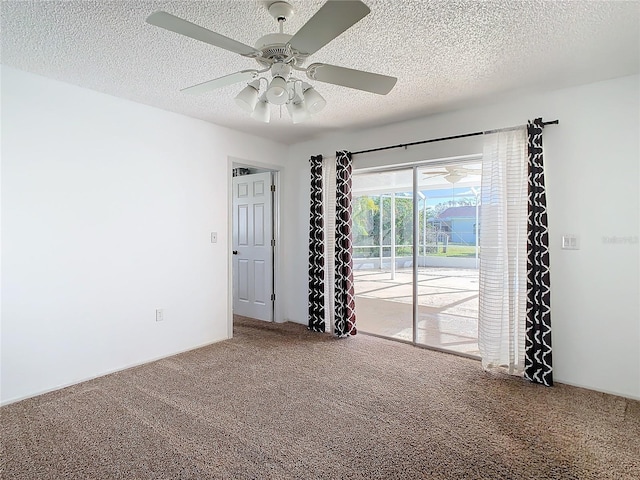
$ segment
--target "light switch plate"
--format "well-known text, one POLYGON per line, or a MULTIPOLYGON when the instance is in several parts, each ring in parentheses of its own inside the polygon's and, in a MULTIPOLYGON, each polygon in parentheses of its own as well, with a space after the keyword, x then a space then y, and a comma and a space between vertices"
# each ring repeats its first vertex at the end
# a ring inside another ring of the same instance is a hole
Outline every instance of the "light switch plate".
POLYGON ((562 249, 577 250, 579 249, 579 244, 577 235, 569 234, 562 236, 562 249))
POLYGON ((211 243, 217 243, 217 232, 212 232, 211 235, 211 243))

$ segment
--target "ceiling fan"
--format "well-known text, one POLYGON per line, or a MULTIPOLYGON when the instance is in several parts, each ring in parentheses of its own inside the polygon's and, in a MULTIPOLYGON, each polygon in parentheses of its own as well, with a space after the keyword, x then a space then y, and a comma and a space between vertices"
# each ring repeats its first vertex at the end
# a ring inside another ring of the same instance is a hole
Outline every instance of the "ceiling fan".
POLYGON ((469 175, 481 175, 481 169, 475 168, 468 168, 460 166, 444 166, 443 169, 435 171, 428 171, 422 172, 427 178, 431 178, 441 176, 445 179, 451 183, 456 183, 464 178, 469 175))
POLYGON ((288 2, 278 1, 268 4, 268 12, 279 23, 279 32, 265 35, 258 39, 254 47, 239 42, 163 11, 154 12, 145 20, 151 24, 256 60, 261 68, 245 70, 227 75, 183 89, 185 93, 198 94, 244 81, 251 81, 235 98, 237 105, 251 113, 252 118, 268 123, 270 119, 269 104, 286 105, 293 122, 298 123, 319 112, 326 104, 326 100, 307 82, 295 77, 295 72, 304 72, 309 79, 383 95, 389 93, 396 84, 397 78, 323 63, 314 63, 306 67, 302 66, 305 60, 370 13, 370 9, 360 1, 330 1, 326 2, 293 36, 283 33, 283 23, 294 14, 293 8, 288 2), (268 72, 272 76, 271 82, 260 75, 268 72), (262 80, 266 84, 261 92, 262 80))

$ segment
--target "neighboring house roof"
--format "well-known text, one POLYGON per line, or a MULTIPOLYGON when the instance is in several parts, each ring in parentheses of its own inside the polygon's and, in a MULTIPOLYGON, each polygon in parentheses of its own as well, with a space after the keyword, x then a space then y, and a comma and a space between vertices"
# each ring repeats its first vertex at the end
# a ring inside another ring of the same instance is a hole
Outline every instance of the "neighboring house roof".
POLYGON ((437 219, 442 220, 449 220, 455 218, 476 218, 476 206, 457 206, 455 207, 448 207, 437 216, 437 219))

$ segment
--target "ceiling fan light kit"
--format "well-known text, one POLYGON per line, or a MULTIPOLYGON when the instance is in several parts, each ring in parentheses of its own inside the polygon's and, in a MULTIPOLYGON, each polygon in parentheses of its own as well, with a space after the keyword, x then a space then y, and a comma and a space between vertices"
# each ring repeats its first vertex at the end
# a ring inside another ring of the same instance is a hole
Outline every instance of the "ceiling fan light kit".
POLYGON ((270 119, 270 110, 268 104, 266 100, 262 100, 257 103, 255 108, 251 114, 251 118, 265 123, 269 123, 270 119))
POLYGON ((310 114, 302 103, 303 102, 295 103, 291 102, 287 104, 287 108, 293 123, 295 124, 300 123, 304 121, 309 118, 310 114))
POLYGON ((235 101, 237 105, 247 112, 252 113, 257 105, 259 98, 259 79, 250 83, 235 97, 235 101))
POLYGON ((308 110, 310 114, 315 114, 321 111, 326 105, 326 101, 313 87, 309 86, 304 92, 304 101, 308 110))
POLYGON ((454 173, 447 174, 444 178, 451 183, 454 184, 466 177, 466 174, 464 174, 454 173))
POLYGON ((446 180, 450 183, 454 184, 465 178, 469 175, 480 175, 482 169, 476 168, 469 168, 462 166, 446 166, 442 168, 444 169, 433 171, 426 171, 422 173, 429 178, 434 177, 441 177, 446 180))
POLYGON ((275 76, 272 80, 265 94, 267 99, 269 103, 276 105, 283 105, 289 102, 289 93, 287 81, 283 77, 275 76))
POLYGON ((398 80, 393 77, 321 63, 315 63, 306 68, 301 66, 306 59, 355 24, 370 12, 369 8, 359 0, 341 1, 328 0, 294 36, 283 33, 283 23, 295 13, 290 3, 279 1, 268 5, 268 12, 278 22, 280 32, 265 35, 257 40, 255 48, 241 43, 165 12, 155 12, 146 19, 148 23, 233 52, 256 60, 262 68, 258 70, 245 70, 183 89, 185 93, 199 94, 240 82, 250 80, 249 84, 235 96, 235 101, 238 106, 251 114, 251 118, 267 123, 270 121, 270 105, 286 106, 293 123, 299 123, 320 112, 326 105, 326 100, 308 83, 294 76, 294 72, 304 72, 309 79, 383 95, 389 93, 398 80), (271 75, 271 80, 261 75, 267 73, 271 75), (262 79, 266 83, 261 94, 262 79))

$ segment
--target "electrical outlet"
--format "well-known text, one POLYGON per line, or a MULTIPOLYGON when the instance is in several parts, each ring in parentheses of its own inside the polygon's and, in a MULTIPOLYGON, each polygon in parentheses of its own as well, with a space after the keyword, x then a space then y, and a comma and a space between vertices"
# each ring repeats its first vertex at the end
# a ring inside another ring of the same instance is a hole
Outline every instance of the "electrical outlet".
POLYGON ((211 235, 211 243, 217 243, 217 232, 212 232, 211 235))
POLYGON ((164 320, 164 316, 163 309, 156 309, 156 322, 160 322, 164 320))

